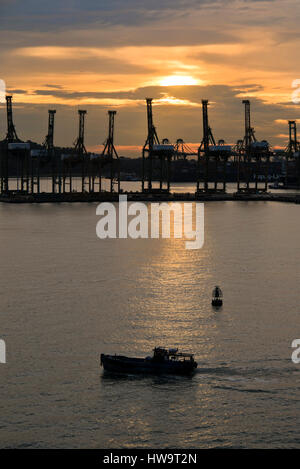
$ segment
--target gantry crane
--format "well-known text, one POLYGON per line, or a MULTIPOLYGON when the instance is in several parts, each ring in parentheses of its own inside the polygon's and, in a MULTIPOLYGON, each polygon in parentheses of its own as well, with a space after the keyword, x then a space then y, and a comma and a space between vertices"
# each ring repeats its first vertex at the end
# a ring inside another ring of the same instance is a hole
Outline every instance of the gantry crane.
POLYGON ((231 154, 231 146, 225 144, 225 140, 219 140, 218 145, 216 143, 209 123, 208 114, 208 100, 202 100, 203 135, 202 141, 198 151, 197 187, 197 193, 202 192, 225 192, 226 188, 226 163, 231 154), (209 181, 212 180, 213 184, 212 188, 209 187, 209 181), (218 184, 220 181, 222 185, 221 189, 218 188, 218 184), (220 169, 220 163, 222 164, 220 169), (203 173, 203 178, 201 177, 203 173))
POLYGON ((296 180, 297 186, 300 186, 300 153, 299 155, 300 148, 300 144, 297 138, 297 126, 296 121, 288 120, 289 130, 289 140, 287 146, 285 150, 286 160, 285 182, 285 186, 289 186, 288 185, 290 181, 296 180))
POLYGON ((169 143, 167 143, 165 138, 161 144, 160 142, 153 121, 152 98, 146 98, 147 110, 147 128, 148 132, 142 153, 142 192, 169 192, 170 188, 170 176, 171 160, 174 155, 174 146, 169 143), (153 186, 154 176, 159 182, 159 189, 154 189, 153 186))
POLYGON ((7 130, 6 139, 5 139, 7 143, 12 143, 21 142, 17 135, 13 121, 12 99, 12 96, 7 95, 6 98, 7 118, 7 130))
POLYGON ((16 181, 16 186, 13 187, 13 190, 29 193, 30 189, 29 183, 30 173, 29 162, 30 164, 30 144, 22 141, 17 135, 13 119, 12 96, 6 95, 6 102, 7 126, 7 131, 5 139, 1 143, 0 147, 1 157, 1 162, 0 166, 1 176, 1 192, 4 193, 10 191, 9 182, 9 175, 10 171, 9 167, 12 161, 15 165, 17 174, 16 181))
POLYGON ((75 142, 75 153, 77 157, 81 163, 82 175, 81 173, 82 188, 82 192, 85 192, 85 183, 86 175, 88 164, 88 153, 85 146, 84 142, 85 126, 85 116, 88 112, 85 110, 78 110, 79 120, 79 129, 78 136, 75 142))
POLYGON ((88 164, 88 154, 84 143, 85 121, 86 110, 78 110, 79 121, 78 134, 77 138, 74 142, 74 149, 68 154, 63 154, 60 156, 61 162, 61 169, 62 189, 63 193, 67 192, 67 184, 69 187, 69 192, 73 192, 73 169, 79 162, 81 165, 81 191, 85 193, 85 186, 86 172, 88 164))
POLYGON ((265 140, 257 141, 254 129, 251 125, 250 102, 247 98, 241 102, 244 104, 245 128, 245 133, 243 141, 242 151, 239 152, 238 157, 238 175, 237 188, 238 192, 244 192, 248 193, 255 192, 266 192, 268 188, 268 175, 270 155, 271 155, 268 142, 265 140), (263 187, 259 187, 259 178, 262 178, 263 187), (245 187, 241 187, 241 178, 245 184, 245 187), (254 178, 254 186, 251 186, 251 182, 254 178))
POLYGON ((47 154, 47 159, 51 162, 52 178, 52 193, 57 193, 55 192, 61 193, 61 175, 60 160, 55 152, 54 143, 54 127, 56 110, 52 109, 48 109, 48 131, 44 141, 43 145, 46 150, 47 154))
MULTIPOLYGON (((100 168, 106 165, 110 165, 110 193, 114 192, 114 185, 117 185, 117 192, 120 193, 120 163, 118 154, 114 145, 115 116, 117 112, 114 110, 109 110, 108 113, 109 121, 108 132, 108 136, 104 144, 104 148, 101 156, 100 163, 100 168)), ((100 180, 99 185, 101 191, 101 173, 99 176, 100 180)))

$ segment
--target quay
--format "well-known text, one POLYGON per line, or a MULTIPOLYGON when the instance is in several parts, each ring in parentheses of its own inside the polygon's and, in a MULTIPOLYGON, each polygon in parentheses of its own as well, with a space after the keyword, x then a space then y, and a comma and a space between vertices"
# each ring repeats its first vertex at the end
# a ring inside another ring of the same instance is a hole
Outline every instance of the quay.
MULTIPOLYGON (((280 202, 300 204, 300 193, 285 193, 275 194, 270 192, 253 194, 241 193, 216 193, 208 194, 204 193, 200 194, 194 193, 160 193, 156 194, 139 192, 119 192, 123 195, 127 195, 128 202, 135 202, 139 201, 146 202, 193 202, 197 201, 201 202, 226 201, 263 202, 280 202)), ((14 193, 10 194, 0 194, 0 202, 9 203, 66 203, 107 202, 119 202, 119 194, 110 192, 92 193, 73 192, 75 193, 57 194, 53 193, 25 194, 14 193)))

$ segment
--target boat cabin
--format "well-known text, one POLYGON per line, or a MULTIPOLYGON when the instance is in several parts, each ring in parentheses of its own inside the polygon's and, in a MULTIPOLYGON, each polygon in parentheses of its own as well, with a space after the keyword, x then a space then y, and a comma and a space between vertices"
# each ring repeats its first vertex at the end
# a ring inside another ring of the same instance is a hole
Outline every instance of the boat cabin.
POLYGON ((168 361, 166 360, 175 361, 194 361, 194 355, 192 354, 180 352, 179 353, 177 348, 172 348, 168 349, 161 347, 155 347, 153 350, 153 360, 156 361, 168 361))

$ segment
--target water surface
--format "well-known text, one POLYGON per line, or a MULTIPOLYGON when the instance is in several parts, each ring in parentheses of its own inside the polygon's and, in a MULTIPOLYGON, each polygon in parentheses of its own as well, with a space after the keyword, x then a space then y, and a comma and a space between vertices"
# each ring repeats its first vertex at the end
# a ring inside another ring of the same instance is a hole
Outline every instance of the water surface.
POLYGON ((0 204, 1 314, 0 337, 6 340, 8 364, 0 366, 1 417, 0 432, 1 447, 62 448, 198 447, 300 447, 298 428, 300 413, 300 366, 291 362, 291 341, 299 335, 299 206, 266 202, 213 202, 205 204, 205 244, 202 250, 187 251, 183 240, 99 240, 96 236, 96 204, 60 204, 18 205, 0 204), (99 354, 103 352, 145 356, 157 345, 175 346, 186 351, 195 352, 199 367, 195 377, 147 377, 103 375, 99 367, 99 354), (225 297, 223 309, 216 313, 210 306, 211 290, 215 284, 222 285, 225 297))

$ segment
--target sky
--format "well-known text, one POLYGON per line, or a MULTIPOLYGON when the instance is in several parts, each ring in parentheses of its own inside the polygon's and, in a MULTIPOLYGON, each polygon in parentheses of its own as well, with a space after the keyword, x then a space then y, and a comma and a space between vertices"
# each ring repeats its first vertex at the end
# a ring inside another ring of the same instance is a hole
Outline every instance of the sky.
MULTIPOLYGON (((252 123, 258 139, 266 139, 275 147, 285 147, 287 140, 287 119, 300 119, 300 104, 292 103, 292 82, 300 77, 300 65, 297 57, 300 44, 300 0, 71 0, 44 2, 37 0, 0 0, 0 79, 5 81, 8 92, 13 95, 15 125, 20 139, 42 142, 47 131, 47 109, 56 109, 55 140, 56 145, 72 146, 78 130, 78 109, 86 109, 86 146, 92 151, 100 151, 107 134, 107 110, 117 110, 115 140, 121 155, 137 156, 146 138, 146 97, 153 97, 154 122, 160 139, 167 138, 174 143, 179 137, 189 143, 198 144, 202 138, 201 99, 210 100, 209 119, 216 140, 223 139, 230 144, 243 137, 244 131, 242 99, 251 99, 252 123)), ((0 105, 0 139, 6 133, 5 105, 0 105)))

